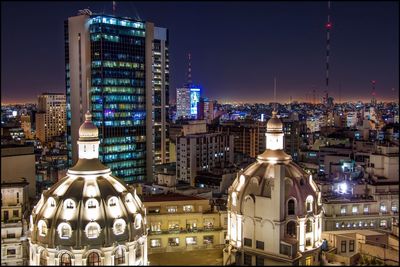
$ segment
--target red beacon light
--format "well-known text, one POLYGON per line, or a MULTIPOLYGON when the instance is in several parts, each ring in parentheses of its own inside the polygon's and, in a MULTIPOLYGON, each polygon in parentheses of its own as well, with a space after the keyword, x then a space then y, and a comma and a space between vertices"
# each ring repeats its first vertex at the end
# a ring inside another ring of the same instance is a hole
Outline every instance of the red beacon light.
POLYGON ((332 23, 328 22, 326 25, 326 28, 329 29, 332 27, 332 23))

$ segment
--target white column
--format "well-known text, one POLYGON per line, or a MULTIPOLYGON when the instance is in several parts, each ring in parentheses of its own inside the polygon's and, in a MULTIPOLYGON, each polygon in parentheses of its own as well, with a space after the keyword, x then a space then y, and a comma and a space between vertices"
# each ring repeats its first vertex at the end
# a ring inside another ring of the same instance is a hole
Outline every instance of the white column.
POLYGON ((302 252, 304 252, 305 248, 305 218, 301 218, 303 219, 299 219, 299 250, 302 252))

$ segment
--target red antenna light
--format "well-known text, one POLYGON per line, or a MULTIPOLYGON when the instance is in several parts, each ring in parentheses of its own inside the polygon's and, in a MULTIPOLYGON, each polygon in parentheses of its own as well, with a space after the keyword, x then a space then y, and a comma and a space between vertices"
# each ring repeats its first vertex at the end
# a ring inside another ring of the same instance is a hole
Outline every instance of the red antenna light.
POLYGON ((333 26, 332 25, 329 21, 326 25, 326 28, 329 29, 333 26))

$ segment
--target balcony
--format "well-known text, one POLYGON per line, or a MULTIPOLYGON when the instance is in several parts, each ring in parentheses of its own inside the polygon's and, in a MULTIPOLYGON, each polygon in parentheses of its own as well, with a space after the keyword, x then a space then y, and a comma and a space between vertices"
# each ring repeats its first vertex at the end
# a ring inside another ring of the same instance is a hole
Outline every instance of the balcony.
POLYGON ((221 227, 203 227, 205 228, 186 229, 180 228, 182 229, 171 229, 167 230, 153 231, 149 230, 149 235, 153 235, 170 234, 179 234, 196 233, 209 232, 220 231, 224 229, 221 227))

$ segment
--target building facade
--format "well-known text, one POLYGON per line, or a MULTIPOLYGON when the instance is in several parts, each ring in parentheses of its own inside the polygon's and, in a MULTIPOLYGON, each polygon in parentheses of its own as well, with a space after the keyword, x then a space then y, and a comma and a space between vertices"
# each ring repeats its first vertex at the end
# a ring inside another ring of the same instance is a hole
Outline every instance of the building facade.
POLYGON ((147 254, 147 237, 145 209, 136 192, 132 192, 123 181, 113 176, 110 168, 102 164, 99 160, 99 146, 98 129, 92 122, 90 113, 87 112, 85 121, 79 129, 79 159, 76 165, 69 169, 66 177, 62 179, 43 193, 39 201, 33 210, 30 219, 30 242, 29 261, 30 265, 86 265, 90 266, 107 265, 148 265, 147 254))
POLYGON ((223 265, 235 264, 240 265, 318 265, 320 261, 320 248, 322 241, 321 237, 323 213, 321 199, 321 193, 311 177, 293 162, 290 156, 284 152, 282 123, 277 117, 274 110, 272 118, 268 121, 266 139, 267 146, 265 152, 257 157, 257 161, 238 173, 237 177, 229 189, 228 206, 228 232, 227 236, 228 242, 223 252, 224 256, 223 265))
POLYGON ((177 99, 176 103, 177 109, 176 115, 177 119, 184 118, 190 118, 191 116, 190 112, 191 108, 190 89, 189 87, 185 87, 181 88, 176 88, 177 94, 177 99))
POLYGON ((45 143, 51 140, 52 137, 61 135, 66 132, 66 98, 65 94, 51 93, 44 93, 38 97, 38 111, 36 114, 36 136, 41 142, 45 143))
POLYGON ((197 174, 197 171, 205 171, 217 167, 224 167, 233 164, 234 160, 234 141, 233 136, 225 133, 195 133, 177 137, 177 161, 176 166, 177 176, 177 180, 186 182, 193 186, 195 185, 195 178, 197 174))
MULTIPOLYGON (((67 111, 67 141, 70 166, 76 162, 78 158, 77 151, 78 129, 84 118, 84 113, 88 108, 89 103, 95 125, 99 127, 100 145, 100 159, 118 176, 128 183, 142 181, 153 176, 154 153, 155 145, 159 147, 162 142, 167 140, 168 130, 163 136, 163 129, 167 129, 167 121, 161 117, 166 112, 163 106, 168 104, 168 71, 169 65, 167 52, 168 42, 166 29, 156 28, 153 23, 140 21, 129 18, 93 14, 88 10, 84 10, 80 15, 68 18, 65 22, 65 48, 67 111), (153 111, 156 117, 152 117, 153 111)), ((161 160, 167 150, 163 151, 161 146, 161 160)))
POLYGON ((27 221, 29 209, 28 184, 25 180, 20 182, 14 180, 13 182, 2 182, 1 185, 1 265, 9 265, 13 266, 17 265, 21 266, 28 265, 28 242, 27 235, 28 225, 27 221))
POLYGON ((172 252, 212 248, 216 248, 221 247, 225 242, 227 223, 226 211, 213 211, 208 199, 203 199, 198 197, 182 195, 174 193, 170 193, 166 195, 152 195, 143 197, 143 203, 147 211, 147 221, 150 228, 148 238, 148 249, 149 253, 172 252))
POLYGON ((154 144, 154 165, 169 163, 169 125, 170 121, 169 116, 169 54, 168 50, 169 42, 169 37, 168 30, 165 28, 154 27, 153 55, 154 59, 153 66, 153 78, 154 82, 153 99, 154 128, 153 126, 154 144))

